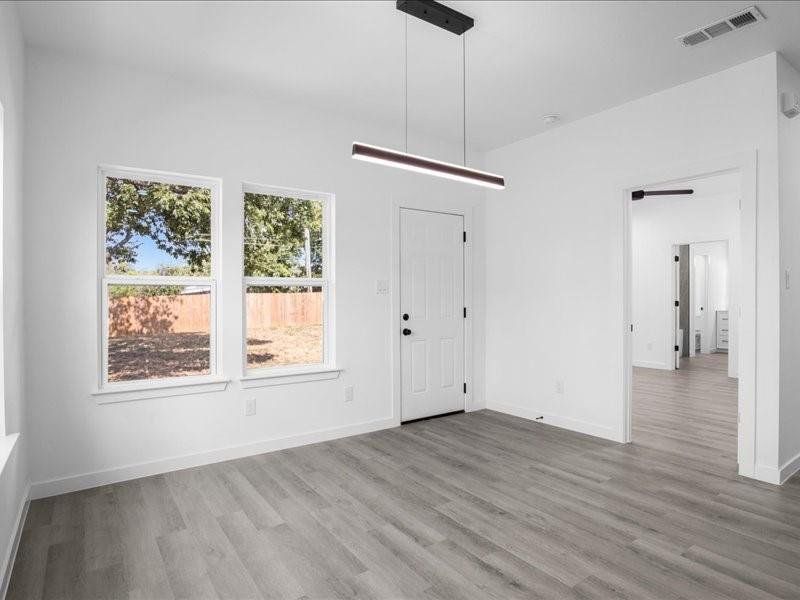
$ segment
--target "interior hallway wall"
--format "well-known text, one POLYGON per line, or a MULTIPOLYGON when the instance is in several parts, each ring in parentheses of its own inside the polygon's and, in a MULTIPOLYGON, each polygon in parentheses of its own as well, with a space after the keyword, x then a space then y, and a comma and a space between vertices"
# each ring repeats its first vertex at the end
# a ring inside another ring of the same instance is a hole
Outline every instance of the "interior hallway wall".
POLYGON ((679 308, 679 327, 683 332, 681 344, 681 357, 689 357, 690 353, 690 317, 691 303, 690 296, 691 284, 690 273, 689 244, 684 244, 679 246, 679 250, 678 254, 679 258, 680 279, 679 308))
MULTIPOLYGON (((729 325, 730 321, 730 314, 736 314, 737 310, 731 311, 731 296, 738 297, 741 289, 737 285, 735 290, 731 291, 730 280, 731 263, 737 258, 735 252, 729 261, 729 242, 724 240, 695 243, 690 245, 690 264, 694 264, 697 256, 706 256, 706 279, 707 295, 704 308, 705 323, 701 327, 696 321, 696 314, 692 314, 690 329, 694 332, 701 329, 701 352, 706 354, 715 351, 717 347, 716 316, 717 311, 724 310, 729 311, 729 325)), ((735 360, 738 354, 737 322, 734 318, 733 325, 729 327, 729 344, 733 349, 729 354, 729 376, 735 377, 738 371, 735 360)), ((738 275, 742 269, 737 262, 733 266, 734 276, 738 275)), ((735 247, 739 246, 737 238, 735 247)), ((690 300, 691 306, 696 303, 690 300)), ((700 292, 695 288, 694 293, 700 292)))
MULTIPOLYGON (((790 119, 779 113, 778 117, 780 160, 780 236, 781 242, 780 323, 781 328, 780 373, 780 415, 781 419, 780 470, 782 479, 800 468, 800 236, 797 231, 800 220, 800 116, 790 119), (785 279, 787 269, 789 281, 788 287, 785 279)), ((800 72, 779 55, 778 68, 778 93, 777 102, 781 102, 780 93, 800 93, 800 72)))
MULTIPOLYGON (((710 159, 744 154, 757 156, 757 380, 757 464, 768 469, 778 465, 779 272, 777 118, 775 96, 777 85, 777 55, 771 54, 715 74, 657 93, 487 153, 487 169, 504 174, 508 183, 500 206, 487 210, 487 338, 486 359, 487 403, 490 407, 531 418, 543 415, 546 422, 619 440, 623 430, 623 338, 628 327, 623 312, 623 187, 648 183, 648 173, 668 167, 691 166, 710 159), (563 393, 556 392, 556 380, 563 381, 563 393), (513 293, 508 290, 509 281, 515 282, 513 293)), ((653 361, 664 361, 665 348, 654 338, 653 361)))

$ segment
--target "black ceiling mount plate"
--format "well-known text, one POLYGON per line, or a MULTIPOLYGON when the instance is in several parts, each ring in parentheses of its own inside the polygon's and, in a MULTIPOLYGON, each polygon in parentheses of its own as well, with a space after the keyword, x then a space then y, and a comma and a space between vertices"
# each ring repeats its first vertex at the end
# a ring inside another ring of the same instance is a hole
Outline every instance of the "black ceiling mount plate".
POLYGON ((681 195, 689 195, 694 193, 693 189, 676 189, 672 190, 654 190, 650 191, 638 190, 632 192, 632 200, 640 200, 647 196, 681 195))
POLYGON ((461 35, 474 26, 474 20, 470 17, 434 0, 397 0, 396 5, 397 9, 457 35, 461 35))

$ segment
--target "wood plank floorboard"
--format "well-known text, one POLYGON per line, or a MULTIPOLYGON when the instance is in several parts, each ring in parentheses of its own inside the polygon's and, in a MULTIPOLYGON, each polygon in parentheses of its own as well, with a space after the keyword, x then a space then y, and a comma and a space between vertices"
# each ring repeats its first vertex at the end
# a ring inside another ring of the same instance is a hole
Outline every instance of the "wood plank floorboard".
POLYGON ((633 444, 621 445, 491 411, 480 411, 410 424, 399 428, 191 469, 35 501, 30 505, 7 599, 271 599, 354 598, 620 600, 624 599, 705 600, 755 600, 800 599, 800 479, 779 487, 740 478, 736 473, 736 381, 727 377, 724 354, 692 358, 680 372, 634 369, 633 444))

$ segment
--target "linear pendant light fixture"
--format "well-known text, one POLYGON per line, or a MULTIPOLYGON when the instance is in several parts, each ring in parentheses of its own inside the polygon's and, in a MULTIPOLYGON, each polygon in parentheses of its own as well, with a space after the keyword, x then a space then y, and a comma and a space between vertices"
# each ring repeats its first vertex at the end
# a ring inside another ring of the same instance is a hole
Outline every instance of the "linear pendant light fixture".
MULTIPOLYGON (((465 38, 462 36, 462 71, 463 111, 462 115, 463 153, 463 165, 454 164, 408 153, 408 81, 407 49, 408 43, 408 21, 406 16, 405 42, 406 46, 405 57, 405 152, 357 142, 352 143, 352 158, 486 187, 494 189, 504 189, 505 181, 502 176, 466 167, 466 52, 465 38)), ((473 19, 434 0, 397 0, 397 9, 457 35, 462 35, 475 24, 473 19)))
POLYGON ((352 146, 352 157, 356 159, 445 178, 495 189, 504 189, 505 185, 504 178, 498 175, 469 168, 459 165, 440 161, 403 152, 366 144, 354 142, 352 146))

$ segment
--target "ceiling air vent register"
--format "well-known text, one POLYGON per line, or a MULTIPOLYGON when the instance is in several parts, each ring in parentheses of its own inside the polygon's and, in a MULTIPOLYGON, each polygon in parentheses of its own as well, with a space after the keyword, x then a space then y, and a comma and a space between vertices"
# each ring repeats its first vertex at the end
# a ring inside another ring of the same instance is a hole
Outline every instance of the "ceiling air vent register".
POLYGON ((764 16, 756 6, 752 6, 729 16, 724 19, 679 36, 676 39, 684 46, 691 47, 721 36, 732 31, 744 28, 761 21, 766 20, 764 16))

